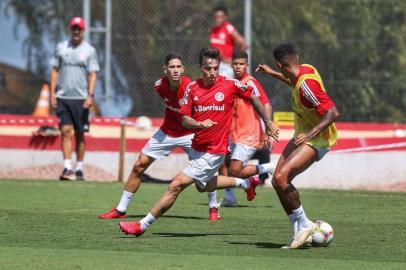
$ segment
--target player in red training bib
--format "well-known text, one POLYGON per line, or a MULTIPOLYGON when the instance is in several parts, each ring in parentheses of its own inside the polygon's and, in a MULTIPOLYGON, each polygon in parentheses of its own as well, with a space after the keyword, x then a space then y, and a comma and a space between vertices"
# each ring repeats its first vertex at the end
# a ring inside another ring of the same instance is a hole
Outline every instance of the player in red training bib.
POLYGON ((293 107, 295 132, 294 136, 286 146, 280 157, 273 176, 272 182, 281 203, 293 227, 294 233, 292 241, 287 245, 281 248, 289 249, 292 248, 297 248, 308 242, 314 228, 314 223, 307 217, 301 202, 299 193, 292 182, 295 177, 304 171, 315 162, 319 160, 336 144, 337 136, 337 131, 334 122, 338 117, 339 113, 332 100, 328 96, 320 75, 314 67, 306 64, 300 64, 299 58, 291 44, 282 44, 277 47, 273 53, 276 62, 281 72, 277 72, 266 65, 260 65, 256 70, 277 77, 292 86, 292 103, 293 107))
POLYGON ((160 128, 147 143, 142 150, 126 182, 119 204, 109 212, 99 215, 99 218, 105 219, 122 218, 127 218, 126 211, 133 196, 137 191, 141 183, 141 176, 150 165, 157 159, 162 159, 168 156, 176 147, 180 147, 184 149, 186 153, 190 154, 191 150, 191 139, 194 137, 192 131, 182 126, 181 122, 182 116, 179 112, 180 108, 180 103, 179 101, 183 99, 185 90, 191 81, 189 77, 183 76, 184 68, 180 54, 171 53, 167 55, 163 69, 165 74, 162 78, 155 82, 155 89, 164 101, 166 106, 165 113, 164 122, 160 128))
MULTIPOLYGON (((257 168, 252 165, 247 165, 248 161, 252 159, 257 150, 264 148, 265 152, 269 155, 270 149, 270 140, 264 131, 262 122, 259 115, 255 111, 252 105, 245 99, 237 98, 234 103, 234 110, 231 127, 229 149, 231 154, 227 156, 225 164, 220 170, 220 174, 243 178, 252 175, 257 168)), ((234 52, 233 57, 232 64, 235 77, 242 82, 253 87, 255 94, 265 106, 268 117, 272 118, 272 107, 268 98, 262 86, 252 75, 248 74, 248 54, 245 52, 234 52)), ((221 202, 221 207, 237 207, 238 203, 234 195, 233 189, 225 189, 225 197, 221 202)), ((264 174, 272 173, 274 169, 275 165, 271 163, 265 163, 260 165, 264 174)))
POLYGON ((231 23, 227 21, 228 12, 225 6, 220 6, 215 8, 213 12, 215 21, 215 26, 212 27, 209 32, 210 47, 218 49, 221 57, 221 61, 219 70, 219 74, 226 77, 230 78, 234 78, 233 70, 231 65, 233 52, 234 54, 235 44, 236 44, 240 50, 244 51, 248 49, 248 46, 246 42, 235 27, 231 23))
POLYGON ((267 132, 274 138, 278 139, 279 131, 272 123, 268 117, 265 108, 258 98, 252 93, 253 88, 235 80, 228 80, 218 75, 220 58, 218 50, 209 48, 201 49, 199 57, 200 67, 202 78, 191 83, 186 89, 181 109, 183 126, 196 132, 192 144, 192 152, 189 158, 189 163, 183 171, 177 174, 169 186, 167 191, 144 218, 136 222, 120 222, 119 225, 122 231, 127 234, 142 235, 149 226, 172 207, 180 193, 190 185, 194 183, 199 192, 210 192, 218 189, 233 188, 237 187, 245 190, 249 202, 255 198, 255 188, 259 181, 255 182, 252 178, 248 179, 243 179, 224 176, 214 176, 223 163, 227 149, 233 110, 234 100, 239 97, 249 100, 260 114, 266 125, 267 132))

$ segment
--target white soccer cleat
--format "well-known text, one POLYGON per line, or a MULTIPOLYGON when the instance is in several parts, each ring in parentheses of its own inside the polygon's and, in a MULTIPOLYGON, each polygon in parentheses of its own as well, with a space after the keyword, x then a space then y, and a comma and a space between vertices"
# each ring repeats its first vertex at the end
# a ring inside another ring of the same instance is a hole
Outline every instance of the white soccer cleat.
POLYGON ((295 249, 300 247, 307 243, 307 241, 309 237, 312 233, 315 227, 315 225, 311 225, 311 226, 304 228, 300 229, 297 233, 290 245, 291 250, 292 249, 295 249))

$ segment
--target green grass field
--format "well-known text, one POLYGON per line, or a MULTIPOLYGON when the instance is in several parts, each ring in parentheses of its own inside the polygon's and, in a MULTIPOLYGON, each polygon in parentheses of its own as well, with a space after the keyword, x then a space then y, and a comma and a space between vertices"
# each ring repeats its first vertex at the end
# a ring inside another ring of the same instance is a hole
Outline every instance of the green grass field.
MULTIPOLYGON (((222 221, 213 224, 207 220, 207 195, 199 193, 192 187, 185 191, 165 217, 159 220, 140 238, 125 235, 118 230, 118 220, 98 220, 97 215, 115 206, 121 194, 122 184, 111 183, 28 181, 12 181, 2 180, 0 184, 0 269, 198 269, 406 269, 406 193, 384 193, 351 191, 301 190, 302 199, 309 218, 327 220, 335 228, 335 237, 330 247, 293 250, 280 250, 291 236, 291 227, 272 189, 259 188, 257 199, 250 203, 246 202, 241 191, 236 191, 242 207, 221 209, 222 221)), ((166 189, 166 185, 152 184, 143 184, 134 199, 129 211, 132 221, 146 215, 152 205, 166 189)))

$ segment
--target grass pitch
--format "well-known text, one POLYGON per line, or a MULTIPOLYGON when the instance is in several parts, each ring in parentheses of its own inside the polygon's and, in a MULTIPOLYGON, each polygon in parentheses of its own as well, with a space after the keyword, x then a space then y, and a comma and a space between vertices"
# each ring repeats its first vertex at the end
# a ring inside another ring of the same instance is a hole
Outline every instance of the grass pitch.
MULTIPOLYGON (((259 188, 257 199, 250 203, 246 202, 242 191, 236 190, 241 208, 221 208, 222 221, 213 224, 207 220, 207 195, 198 193, 193 187, 188 188, 165 217, 156 221, 140 239, 125 235, 118 230, 118 220, 98 220, 97 215, 108 210, 116 205, 122 190, 122 184, 106 183, 31 181, 12 181, 2 180, 0 184, 0 269, 184 269, 373 269, 406 269, 406 193, 388 193, 318 190, 301 190, 302 201, 309 217, 328 221, 335 229, 335 238, 328 248, 313 248, 294 250, 280 250, 291 236, 291 227, 272 189, 259 188)), ((166 185, 143 184, 135 196, 128 212, 134 220, 144 216, 166 189, 166 185)))

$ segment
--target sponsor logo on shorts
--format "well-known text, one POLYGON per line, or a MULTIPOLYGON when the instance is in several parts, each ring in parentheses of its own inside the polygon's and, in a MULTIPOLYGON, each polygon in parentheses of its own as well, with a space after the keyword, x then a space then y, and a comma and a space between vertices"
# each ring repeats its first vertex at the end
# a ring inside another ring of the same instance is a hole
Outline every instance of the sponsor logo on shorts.
POLYGON ((194 106, 194 111, 197 112, 214 111, 224 111, 225 106, 224 105, 224 104, 220 106, 216 105, 202 106, 203 105, 194 106))
POLYGON ((224 99, 224 94, 221 92, 217 92, 215 95, 215 100, 220 102, 221 101, 225 100, 224 99))

